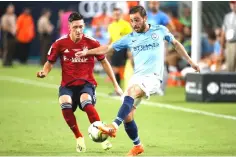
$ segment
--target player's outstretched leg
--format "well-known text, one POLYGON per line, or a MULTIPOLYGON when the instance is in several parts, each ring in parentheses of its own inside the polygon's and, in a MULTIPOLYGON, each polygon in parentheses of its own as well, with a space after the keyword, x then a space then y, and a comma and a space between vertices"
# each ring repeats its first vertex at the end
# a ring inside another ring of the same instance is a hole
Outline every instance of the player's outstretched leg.
POLYGON ((132 149, 128 152, 127 156, 137 156, 139 154, 143 153, 144 151, 143 145, 141 144, 138 134, 138 129, 136 124, 134 120, 132 120, 128 122, 124 122, 124 127, 126 132, 129 137, 133 142, 134 145, 132 149))
POLYGON ((138 98, 142 97, 145 93, 144 94, 143 90, 139 87, 140 86, 135 84, 128 88, 127 93, 127 94, 124 98, 123 103, 120 108, 117 115, 116 119, 112 122, 112 124, 102 127, 98 128, 105 134, 107 134, 111 137, 115 137, 118 128, 131 111, 133 107, 134 102, 134 98, 138 98))
POLYGON ((85 145, 83 136, 79 130, 76 120, 75 116, 72 109, 72 105, 69 103, 63 103, 61 104, 62 112, 63 116, 66 122, 71 129, 74 134, 74 135, 76 139, 76 151, 79 152, 84 152, 86 151, 86 147, 85 145))
POLYGON ((116 133, 118 128, 122 123, 125 118, 130 112, 133 106, 134 100, 133 98, 129 96, 125 96, 124 99, 123 103, 119 110, 118 114, 116 118, 112 123, 112 124, 104 126, 105 127, 101 127, 99 128, 104 134, 108 134, 111 137, 116 137, 116 133))
MULTIPOLYGON (((86 112, 87 115, 90 122, 91 123, 95 122, 96 121, 100 121, 100 119, 99 115, 97 111, 92 103, 92 101, 88 99, 85 99, 91 97, 91 96, 86 93, 85 93, 81 95, 81 99, 83 100, 81 103, 82 108, 83 106, 83 111, 86 112)), ((112 145, 110 141, 107 140, 103 142, 102 141, 101 145, 104 150, 108 150, 112 148, 112 145)))
MULTIPOLYGON (((89 119, 90 123, 92 123, 96 121, 100 121, 100 118, 96 110, 92 104, 89 104, 84 107, 84 111, 86 112, 89 119)), ((108 150, 112 148, 112 145, 110 141, 107 140, 103 142, 102 141, 101 145, 104 150, 108 150)))

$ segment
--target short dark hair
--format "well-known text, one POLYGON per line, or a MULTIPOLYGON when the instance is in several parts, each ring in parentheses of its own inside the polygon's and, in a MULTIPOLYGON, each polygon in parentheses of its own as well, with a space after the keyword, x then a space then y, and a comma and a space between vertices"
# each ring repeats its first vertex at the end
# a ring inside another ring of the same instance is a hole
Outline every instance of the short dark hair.
POLYGON ((83 18, 81 14, 77 12, 72 12, 74 13, 71 13, 68 19, 69 23, 70 22, 78 20, 82 20, 83 18))
POLYGON ((43 8, 41 12, 41 15, 43 15, 49 12, 51 12, 49 8, 43 8))
POLYGON ((112 9, 114 10, 112 11, 120 11, 121 13, 121 9, 116 7, 112 9))
POLYGON ((214 40, 218 39, 217 38, 217 37, 213 29, 210 29, 207 33, 209 39, 214 40))
POLYGON ((147 16, 146 9, 145 11, 144 7, 140 6, 135 6, 131 8, 129 12, 129 14, 134 14, 138 12, 142 17, 143 17, 147 16))

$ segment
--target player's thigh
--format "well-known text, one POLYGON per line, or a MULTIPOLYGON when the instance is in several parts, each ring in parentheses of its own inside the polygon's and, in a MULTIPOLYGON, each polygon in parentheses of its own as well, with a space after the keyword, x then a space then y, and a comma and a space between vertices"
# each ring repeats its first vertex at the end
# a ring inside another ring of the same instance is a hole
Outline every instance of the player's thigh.
POLYGON ((89 104, 95 105, 96 103, 96 97, 95 86, 91 84, 88 83, 84 85, 82 89, 81 89, 79 93, 80 101, 79 107, 83 110, 84 107, 89 104))
POLYGON ((69 103, 72 104, 72 99, 70 95, 63 95, 59 97, 59 103, 61 104, 65 103, 69 103))
POLYGON ((145 94, 143 90, 142 90, 138 84, 134 84, 130 86, 129 86, 125 93, 127 95, 135 99, 138 98, 140 98, 144 96, 145 94))
POLYGON ((80 101, 81 103, 85 101, 92 101, 92 98, 90 94, 88 93, 82 93, 80 97, 80 101))
POLYGON ((158 78, 156 74, 150 74, 148 75, 143 76, 139 77, 135 77, 132 81, 131 79, 131 84, 136 84, 143 92, 142 98, 143 97, 149 98, 150 96, 151 95, 159 92, 160 91, 161 83, 160 79, 158 78))
POLYGON ((66 103, 70 103, 71 105, 73 101, 72 100, 73 92, 71 88, 65 87, 60 87, 59 90, 59 103, 61 104, 66 103))

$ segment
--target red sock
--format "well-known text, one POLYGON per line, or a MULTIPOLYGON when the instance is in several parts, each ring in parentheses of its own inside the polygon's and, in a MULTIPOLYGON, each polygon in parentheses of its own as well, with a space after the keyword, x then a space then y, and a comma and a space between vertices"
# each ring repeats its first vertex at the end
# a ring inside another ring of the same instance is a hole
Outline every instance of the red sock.
POLYGON ((92 123, 96 121, 100 121, 100 118, 96 110, 92 104, 89 104, 85 106, 83 110, 86 112, 89 119, 90 123, 92 123))
POLYGON ((84 137, 83 136, 79 130, 76 120, 75 116, 73 112, 72 108, 67 108, 62 110, 62 115, 63 113, 64 118, 68 125, 70 127, 74 134, 76 138, 80 137, 84 137))

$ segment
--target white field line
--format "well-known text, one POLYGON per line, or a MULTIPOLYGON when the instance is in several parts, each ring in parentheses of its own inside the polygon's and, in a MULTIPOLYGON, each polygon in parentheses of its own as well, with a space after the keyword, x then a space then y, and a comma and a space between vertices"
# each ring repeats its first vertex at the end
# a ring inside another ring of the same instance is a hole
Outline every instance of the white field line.
MULTIPOLYGON (((199 114, 209 116, 226 119, 236 120, 236 116, 232 116, 220 114, 216 114, 216 113, 209 112, 193 109, 183 107, 175 106, 174 105, 158 103, 154 102, 146 101, 142 101, 142 104, 146 105, 151 106, 162 108, 165 108, 180 111, 191 113, 199 114)), ((0 76, 0 80, 1 80, 18 83, 30 85, 41 87, 49 88, 58 89, 59 86, 55 84, 53 84, 37 81, 28 79, 18 78, 20 77, 4 76, 0 76)), ((118 100, 120 100, 120 98, 116 97, 109 97, 107 94, 103 93, 97 93, 97 95, 102 97, 107 98, 118 100)))

